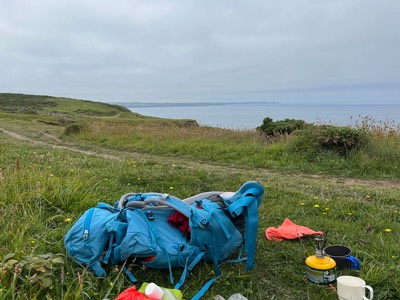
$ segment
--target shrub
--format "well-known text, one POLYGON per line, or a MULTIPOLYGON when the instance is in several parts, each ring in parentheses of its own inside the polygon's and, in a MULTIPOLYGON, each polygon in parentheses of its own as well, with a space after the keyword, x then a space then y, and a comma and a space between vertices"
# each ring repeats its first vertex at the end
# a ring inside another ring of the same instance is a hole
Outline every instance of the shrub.
POLYGON ((272 137, 277 135, 286 134, 290 134, 296 130, 298 130, 306 127, 307 123, 305 121, 301 120, 289 119, 274 121, 271 118, 267 117, 268 118, 264 118, 263 123, 261 126, 257 127, 257 130, 261 133, 268 137, 272 137))
POLYGON ((320 147, 324 149, 331 150, 341 155, 347 155, 350 151, 359 149, 366 144, 368 140, 368 136, 366 132, 361 129, 357 129, 350 127, 326 126, 321 126, 319 132, 318 139, 318 143, 320 147))
POLYGON ((64 134, 67 135, 72 135, 81 133, 86 127, 86 126, 82 124, 72 123, 74 124, 67 125, 65 128, 64 134))
POLYGON ((289 142, 289 149, 295 152, 302 152, 309 155, 314 155, 322 151, 329 151, 342 156, 346 156, 352 151, 357 150, 366 145, 370 139, 370 135, 365 130, 356 128, 328 125, 321 125, 319 126, 310 126, 303 130, 299 131, 295 138, 289 142))

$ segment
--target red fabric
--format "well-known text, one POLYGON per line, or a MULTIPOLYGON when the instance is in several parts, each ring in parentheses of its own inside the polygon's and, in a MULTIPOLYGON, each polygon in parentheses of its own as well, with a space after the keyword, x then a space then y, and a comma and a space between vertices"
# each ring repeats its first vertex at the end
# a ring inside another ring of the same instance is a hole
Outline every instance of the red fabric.
POLYGON ((266 233, 266 238, 269 240, 281 241, 284 239, 294 239, 302 237, 306 235, 321 234, 323 234, 323 232, 318 232, 311 229, 307 227, 294 224, 289 218, 286 218, 282 225, 277 228, 271 227, 267 228, 266 233))
POLYGON ((177 228, 184 234, 182 235, 190 239, 190 229, 189 225, 188 218, 181 213, 179 212, 175 212, 175 213, 171 215, 168 219, 168 223, 172 226, 177 228))
POLYGON ((140 258, 140 260, 145 262, 149 262, 153 261, 156 257, 157 256, 150 256, 152 257, 140 258))
POLYGON ((133 286, 123 291, 115 300, 149 300, 150 298, 145 295, 145 294, 138 291, 137 291, 135 286, 133 286))

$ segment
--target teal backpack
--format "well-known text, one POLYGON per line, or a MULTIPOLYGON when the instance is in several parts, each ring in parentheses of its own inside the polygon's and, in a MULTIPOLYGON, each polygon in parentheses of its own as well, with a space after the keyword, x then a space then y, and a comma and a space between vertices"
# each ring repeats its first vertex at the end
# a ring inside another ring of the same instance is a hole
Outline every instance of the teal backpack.
MULTIPOLYGON (((239 258, 231 261, 246 261, 246 269, 251 270, 254 265, 258 224, 258 209, 264 193, 264 187, 259 183, 251 180, 242 185, 237 192, 205 192, 183 200, 167 194, 155 193, 131 193, 123 195, 113 206, 105 203, 100 203, 95 207, 88 210, 78 219, 65 236, 64 243, 68 255, 77 262, 93 271, 97 276, 102 277, 107 276, 103 266, 110 264, 124 264, 125 260, 134 259, 150 268, 169 269, 170 280, 173 284, 172 267, 183 267, 183 272, 180 279, 175 285, 174 289, 180 289, 189 273, 199 261, 213 262, 217 276, 209 281, 192 299, 200 299, 210 285, 222 275, 219 266, 222 261, 227 261, 234 253, 239 252, 239 258), (242 250, 246 252, 246 257, 242 258, 242 250)), ((125 272, 133 282, 138 282, 129 270, 124 267, 125 272)))

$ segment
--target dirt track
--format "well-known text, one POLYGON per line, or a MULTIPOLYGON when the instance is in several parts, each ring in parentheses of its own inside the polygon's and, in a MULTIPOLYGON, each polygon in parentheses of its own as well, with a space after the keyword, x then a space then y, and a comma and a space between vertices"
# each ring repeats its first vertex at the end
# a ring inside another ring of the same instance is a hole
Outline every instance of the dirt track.
MULTIPOLYGON (((20 134, 0 127, 0 131, 16 139, 25 141, 29 142, 33 144, 43 145, 51 147, 58 149, 61 149, 71 151, 88 155, 92 155, 101 157, 109 159, 119 159, 119 157, 108 154, 105 154, 92 151, 88 150, 84 150, 73 147, 67 146, 57 145, 36 140, 27 137, 20 134)), ((62 142, 61 140, 54 136, 48 133, 43 133, 42 131, 42 134, 51 139, 57 142, 62 142)))

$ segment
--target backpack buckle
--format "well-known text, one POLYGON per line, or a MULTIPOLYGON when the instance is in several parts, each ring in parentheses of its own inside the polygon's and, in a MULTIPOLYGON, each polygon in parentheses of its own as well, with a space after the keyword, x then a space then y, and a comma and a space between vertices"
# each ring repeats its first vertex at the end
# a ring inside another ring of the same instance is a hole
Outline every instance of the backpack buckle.
POLYGON ((211 224, 210 223, 208 220, 204 219, 202 219, 200 223, 201 223, 201 225, 205 226, 203 227, 207 227, 211 224))
POLYGON ((154 216, 152 212, 151 211, 147 211, 146 214, 147 217, 149 221, 153 221, 154 220, 154 216))

